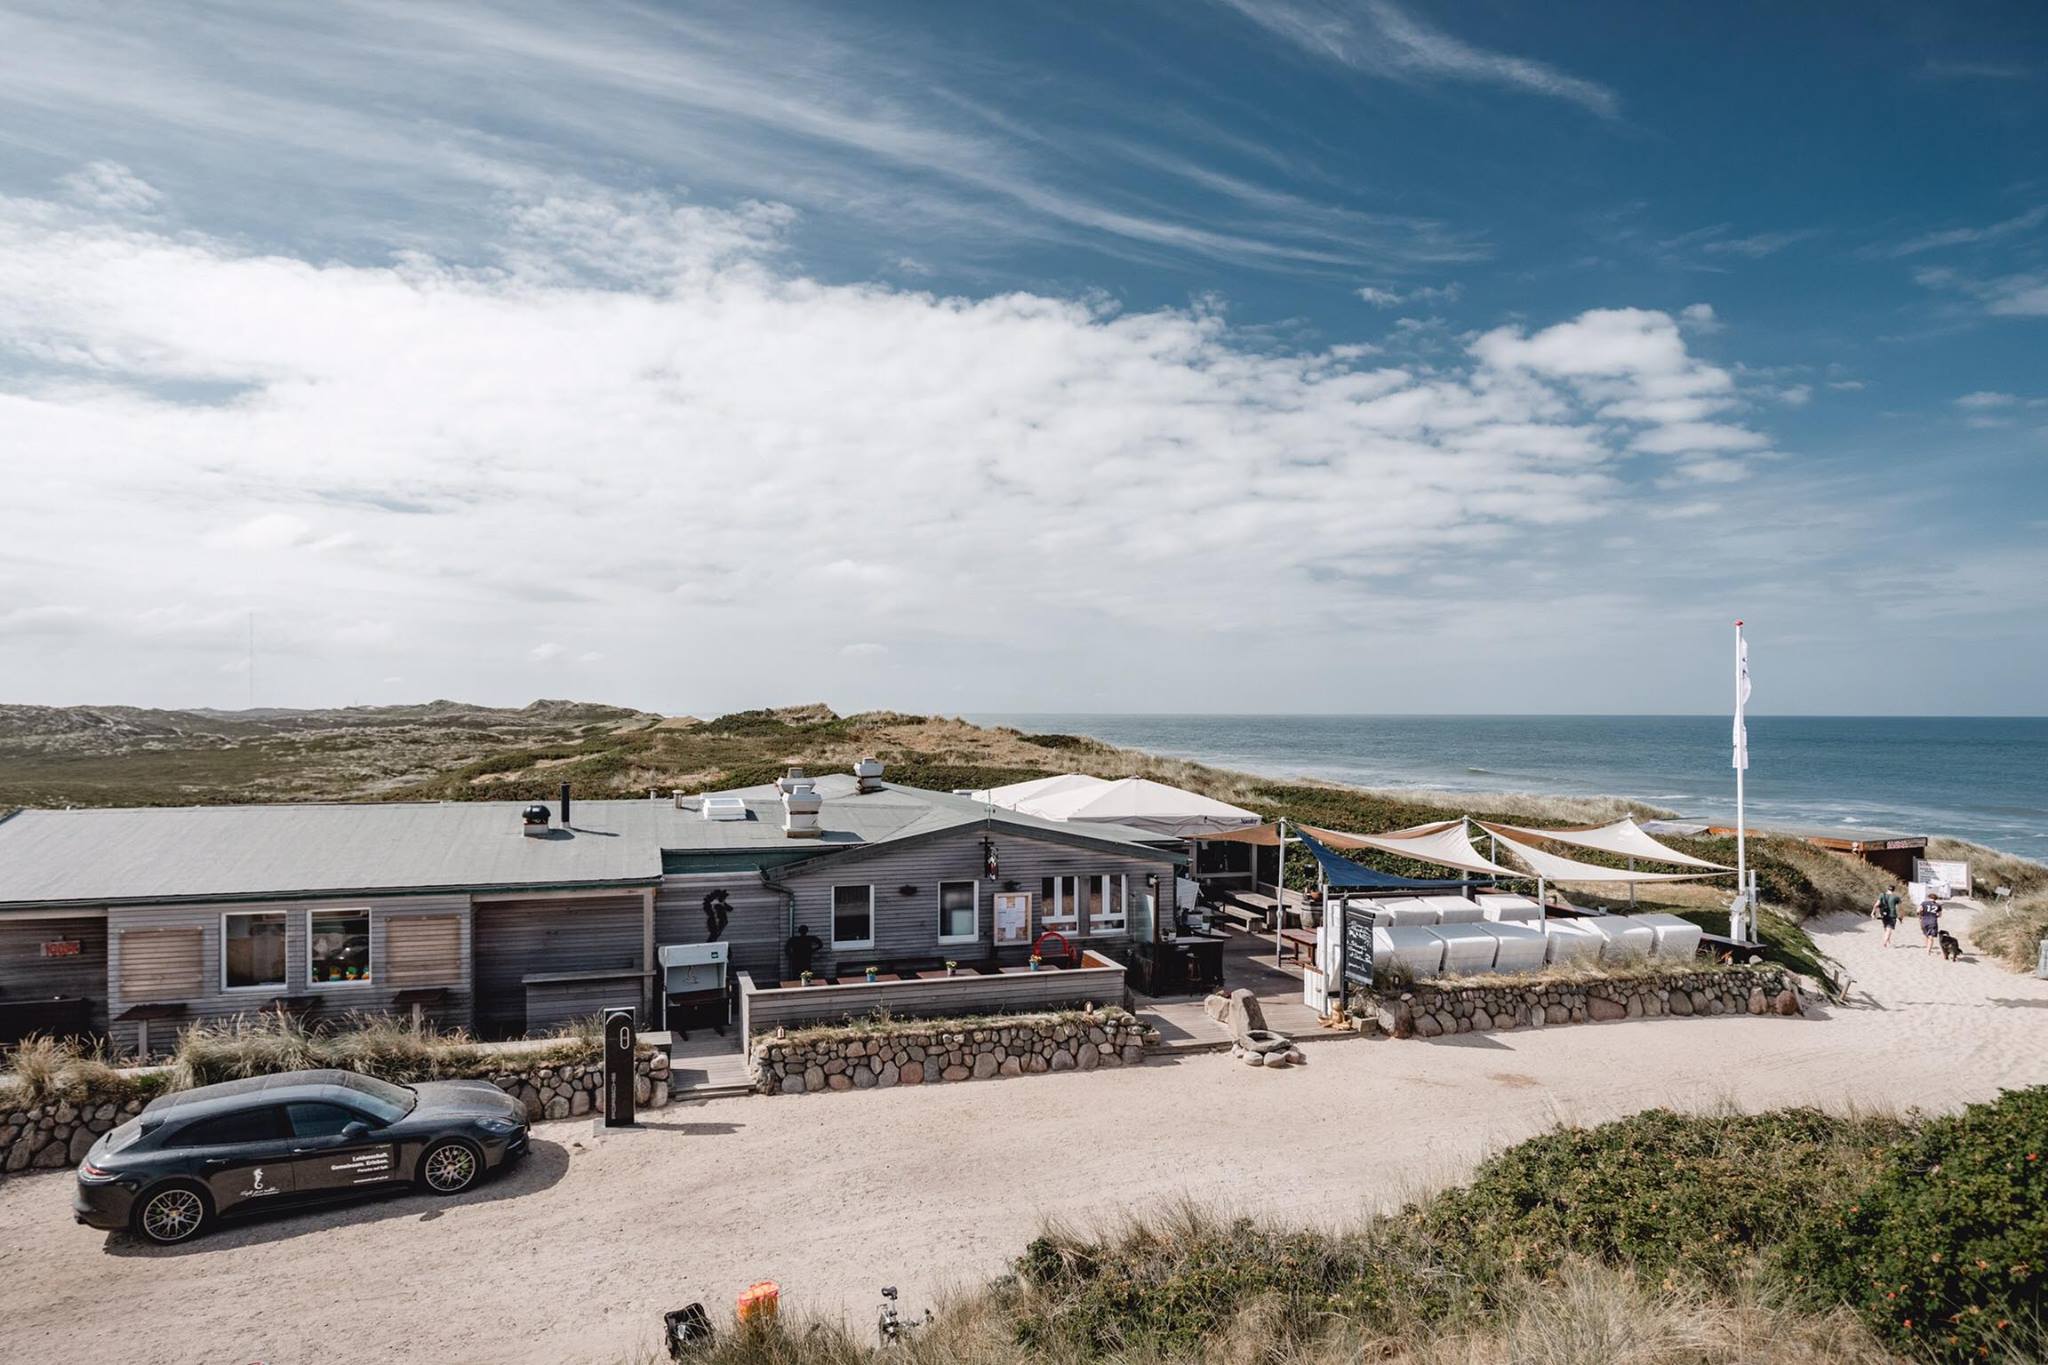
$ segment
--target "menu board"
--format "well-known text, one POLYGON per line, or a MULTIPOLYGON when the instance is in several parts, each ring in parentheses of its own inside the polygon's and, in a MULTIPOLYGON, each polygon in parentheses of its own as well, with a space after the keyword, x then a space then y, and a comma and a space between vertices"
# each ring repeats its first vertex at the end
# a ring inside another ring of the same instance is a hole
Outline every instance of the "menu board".
POLYGON ((994 941, 997 945, 1012 944, 1027 944, 1030 940, 1030 893, 999 892, 993 896, 994 916, 994 941))
POLYGON ((1373 929, 1376 916, 1370 908, 1348 904, 1343 911, 1344 938, 1343 949, 1344 977, 1346 981, 1370 987, 1373 982, 1373 929))

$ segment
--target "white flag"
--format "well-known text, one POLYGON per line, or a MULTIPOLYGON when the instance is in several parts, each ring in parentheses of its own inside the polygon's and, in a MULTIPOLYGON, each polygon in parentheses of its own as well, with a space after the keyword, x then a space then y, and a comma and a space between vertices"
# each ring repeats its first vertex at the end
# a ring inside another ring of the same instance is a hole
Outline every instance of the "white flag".
POLYGON ((1746 642, 1738 628, 1736 645, 1735 678, 1736 699, 1733 726, 1733 768, 1745 770, 1748 766, 1745 717, 1745 706, 1751 694, 1746 642))

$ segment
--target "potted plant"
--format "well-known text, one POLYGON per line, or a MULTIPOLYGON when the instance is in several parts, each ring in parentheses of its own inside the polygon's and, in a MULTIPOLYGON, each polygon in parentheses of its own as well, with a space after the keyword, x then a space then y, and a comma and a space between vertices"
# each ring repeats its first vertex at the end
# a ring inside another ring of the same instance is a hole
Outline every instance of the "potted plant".
POLYGON ((802 987, 809 987, 813 985, 814 973, 808 969, 800 973, 800 983, 802 987))
POLYGON ((1028 965, 1028 969, 1035 972, 1039 970, 1042 964, 1043 960, 1041 955, 1035 953, 1030 956, 1028 965))
POLYGON ((878 966, 874 965, 869 965, 864 970, 866 982, 871 984, 876 982, 879 970, 878 966))
POLYGON ((957 961, 953 960, 947 960, 944 964, 946 974, 949 978, 955 975, 958 967, 957 961))

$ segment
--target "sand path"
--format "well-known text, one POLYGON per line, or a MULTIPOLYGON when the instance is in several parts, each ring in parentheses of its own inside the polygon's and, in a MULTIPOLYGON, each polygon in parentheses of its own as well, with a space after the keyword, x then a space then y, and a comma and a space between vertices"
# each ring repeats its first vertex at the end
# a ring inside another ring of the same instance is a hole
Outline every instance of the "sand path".
POLYGON ((235 1226, 179 1252, 156 1251, 71 1224, 69 1172, 0 1180, 0 1359, 88 1359, 113 1362, 621 1361, 653 1347, 661 1311, 701 1298, 719 1312, 753 1279, 778 1279, 788 1305, 868 1317, 878 1284, 901 1283, 909 1307, 1000 1269, 1047 1216, 1083 1223, 1161 1207, 1177 1197, 1288 1219, 1339 1220, 1465 1173, 1482 1154, 1564 1119, 1596 1121, 1656 1104, 1951 1106, 2048 1079, 2048 985, 1979 960, 1952 964, 1923 955, 1909 924, 1887 952, 1872 921, 1844 916, 1817 923, 1817 940, 1853 974, 1852 1004, 1813 1019, 1668 1019, 1428 1041, 1333 1041, 1314 1047, 1308 1067, 1270 1075, 1212 1054, 1144 1068, 919 1089, 712 1102, 663 1111, 652 1132, 596 1139, 585 1121, 542 1126, 534 1157, 506 1179, 452 1204, 410 1197, 235 1226))

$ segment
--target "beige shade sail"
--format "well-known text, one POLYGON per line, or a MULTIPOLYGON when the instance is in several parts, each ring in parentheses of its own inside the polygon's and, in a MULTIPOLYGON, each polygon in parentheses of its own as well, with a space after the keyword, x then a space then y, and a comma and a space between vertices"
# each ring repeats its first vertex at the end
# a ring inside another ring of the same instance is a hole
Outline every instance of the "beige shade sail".
POLYGON ((1260 825, 1233 830, 1201 833, 1193 837, 1204 843, 1222 842, 1239 843, 1265 847, 1277 847, 1280 843, 1277 823, 1267 823, 1260 825))
MULTIPOLYGON (((1511 837, 1518 828, 1475 821, 1478 825, 1496 838, 1501 846, 1529 867, 1535 877, 1554 882, 1620 884, 1642 884, 1696 879, 1717 874, 1712 872, 1656 873, 1588 864, 1541 851, 1511 837)), ((1526 831, 1547 838, 1548 831, 1526 831)))
POLYGON ((1491 861, 1474 850, 1466 834, 1464 821, 1460 819, 1375 835, 1358 835, 1303 826, 1304 830, 1331 847, 1343 849, 1370 849, 1464 872, 1520 878, 1527 875, 1491 861))
POLYGON ((1554 842, 1592 849, 1618 855, 1719 872, 1732 871, 1729 867, 1691 856, 1665 846, 1641 829, 1632 818, 1626 816, 1607 825, 1561 829, 1539 829, 1508 825, 1486 826, 1495 830, 1508 830, 1554 842))

